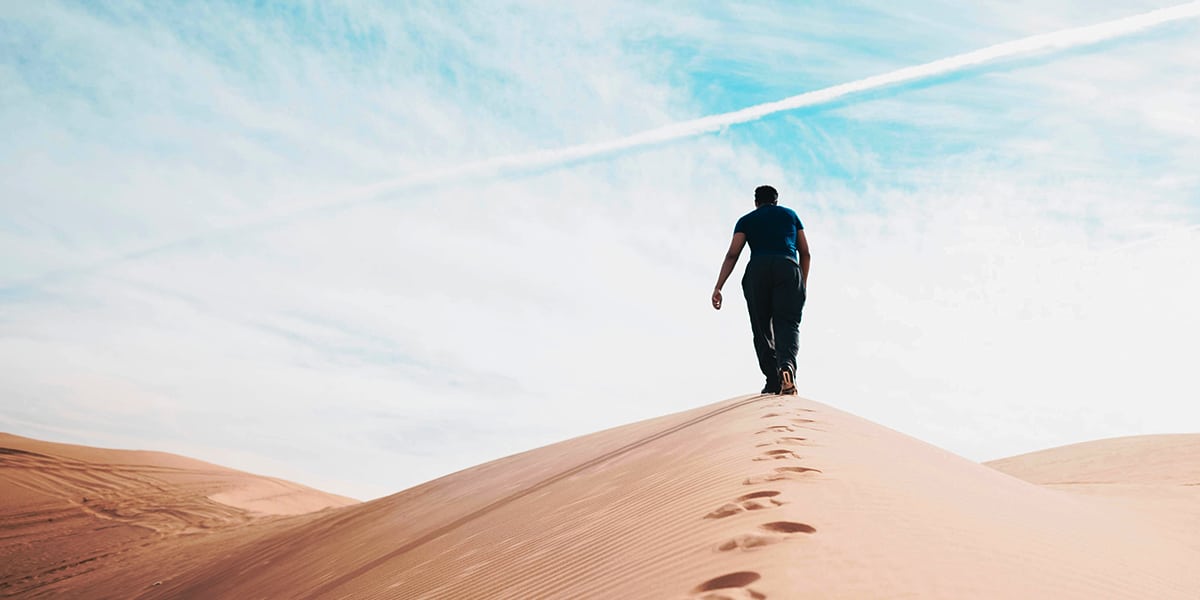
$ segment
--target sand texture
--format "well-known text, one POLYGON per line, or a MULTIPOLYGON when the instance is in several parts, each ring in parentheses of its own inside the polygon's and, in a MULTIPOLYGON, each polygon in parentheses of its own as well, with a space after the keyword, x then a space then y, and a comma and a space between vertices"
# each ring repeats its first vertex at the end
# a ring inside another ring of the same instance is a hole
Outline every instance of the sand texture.
POLYGON ((102 449, 40 441, 0 433, 0 596, 34 597, 45 594, 67 597, 117 597, 123 593, 79 588, 81 575, 110 568, 123 561, 151 563, 157 551, 212 532, 237 531, 239 536, 278 515, 296 515, 358 502, 278 479, 254 475, 166 453, 102 449))
MULTIPOLYGON (((309 514, 238 525, 210 533, 169 537, 125 560, 97 559, 98 565, 32 593, 101 598, 622 599, 1129 598, 1200 599, 1200 435, 1123 438, 1045 451, 981 465, 825 405, 797 398, 746 396, 701 408, 604 431, 487 463, 371 502, 309 514)), ((94 528, 83 539, 101 536, 94 528)))

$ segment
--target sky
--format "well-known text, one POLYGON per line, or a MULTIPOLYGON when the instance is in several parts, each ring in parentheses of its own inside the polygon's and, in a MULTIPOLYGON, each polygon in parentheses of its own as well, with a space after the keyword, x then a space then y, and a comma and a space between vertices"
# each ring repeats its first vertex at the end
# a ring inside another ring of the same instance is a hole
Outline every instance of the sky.
POLYGON ((1194 377, 1200 314, 1200 20, 1186 19, 1083 47, 1026 55, 665 140, 577 157, 564 153, 925 63, 1020 38, 1142 14, 1173 4, 1144 1, 813 2, 341 2, 0 2, 0 430, 53 441, 169 451, 369 500, 469 466, 579 435, 755 392, 762 386, 738 284, 744 256, 717 312, 708 300, 736 218, 753 209, 753 187, 771 183, 804 222, 813 257, 797 374, 800 393, 979 462, 1094 438, 1200 430, 1200 385, 1194 377))

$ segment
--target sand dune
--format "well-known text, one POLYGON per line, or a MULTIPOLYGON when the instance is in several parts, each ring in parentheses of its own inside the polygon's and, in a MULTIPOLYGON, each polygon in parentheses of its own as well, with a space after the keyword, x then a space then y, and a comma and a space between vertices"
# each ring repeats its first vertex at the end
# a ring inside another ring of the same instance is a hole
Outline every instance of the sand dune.
POLYGON ((1169 539, 1200 552, 1200 434, 1176 434, 1117 438, 1076 444, 990 462, 987 465, 1025 480, 1075 495, 1088 496, 1097 501, 1125 508, 1137 522, 1145 522, 1161 533, 1164 540, 1169 539))
POLYGON ((40 590, 66 592, 70 587, 53 585, 125 560, 153 560, 152 550, 188 534, 229 530, 242 531, 270 516, 299 514, 358 503, 354 500, 329 494, 286 481, 253 475, 187 458, 158 452, 111 450, 39 441, 7 434, 0 436, 0 595, 36 595, 40 590))
POLYGON ((481 465, 372 502, 160 543, 151 561, 142 555, 74 576, 43 591, 67 595, 80 589, 97 598, 635 598, 694 599, 893 598, 1200 598, 1200 528, 1178 526, 1200 519, 1195 473, 1197 436, 1151 436, 1068 447, 980 465, 827 406, 801 399, 748 396, 579 438, 481 465))
POLYGON ((1134 484, 1200 486, 1200 434, 1175 434, 1126 437, 1080 443, 1026 454, 986 463, 990 466, 1030 482, 1057 485, 1086 484, 1134 484))

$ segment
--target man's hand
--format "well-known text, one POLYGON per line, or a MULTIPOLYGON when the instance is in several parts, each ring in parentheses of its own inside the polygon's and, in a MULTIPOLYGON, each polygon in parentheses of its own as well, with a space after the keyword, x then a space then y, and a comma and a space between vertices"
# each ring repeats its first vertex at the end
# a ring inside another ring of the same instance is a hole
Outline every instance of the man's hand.
POLYGON ((736 232, 731 239, 731 243, 721 267, 719 275, 712 296, 712 304, 715 309, 720 310, 722 303, 721 287, 726 283, 734 268, 742 250, 746 243, 745 233, 740 232, 736 232))

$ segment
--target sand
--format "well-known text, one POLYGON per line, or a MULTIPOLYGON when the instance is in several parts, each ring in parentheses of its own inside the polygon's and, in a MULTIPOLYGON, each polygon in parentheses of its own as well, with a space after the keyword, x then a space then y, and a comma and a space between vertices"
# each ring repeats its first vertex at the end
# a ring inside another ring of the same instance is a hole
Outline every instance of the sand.
MULTIPOLYGON (((118 560, 105 555, 67 575, 28 574, 6 565, 0 593, 17 577, 27 595, 102 598, 551 598, 716 599, 883 598, 1199 598, 1200 580, 1200 435, 1123 438, 1048 450, 981 465, 825 405, 800 398, 745 396, 697 409, 612 429, 480 465, 378 500, 289 517, 260 517, 203 532, 162 531, 156 540, 118 560)), ((19 493, 9 500, 6 478, 3 533, 13 532, 10 505, 30 501, 19 493)), ((96 540, 106 533, 93 527, 73 537, 96 540)), ((48 557, 65 539, 41 545, 48 557)))
POLYGON ((117 597, 118 593, 82 591, 76 587, 82 574, 104 570, 122 561, 152 561, 157 550, 203 534, 225 531, 246 532, 281 515, 304 514, 359 502, 278 479, 254 475, 166 453, 103 449, 39 441, 8 434, 0 435, 0 595, 25 597, 49 594, 71 597, 117 597))

